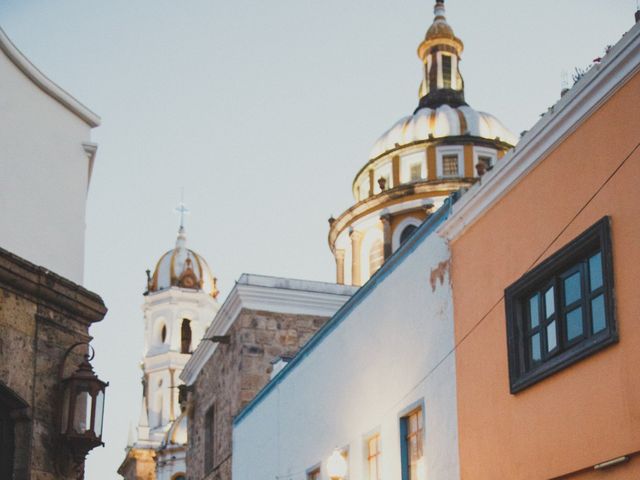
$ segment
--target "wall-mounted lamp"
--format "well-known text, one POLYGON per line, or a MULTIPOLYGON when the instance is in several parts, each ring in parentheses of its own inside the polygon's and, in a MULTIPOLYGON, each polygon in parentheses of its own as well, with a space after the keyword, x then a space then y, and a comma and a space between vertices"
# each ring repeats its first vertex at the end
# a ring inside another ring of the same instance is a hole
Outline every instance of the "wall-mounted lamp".
POLYGON ((70 450, 77 472, 77 479, 84 479, 84 461, 89 451, 98 446, 103 445, 102 436, 105 390, 108 384, 99 379, 94 372, 90 362, 94 358, 95 352, 92 347, 84 342, 73 344, 66 352, 60 368, 60 377, 62 388, 62 394, 60 432, 63 440, 70 450), (91 356, 86 353, 82 362, 71 376, 63 379, 64 368, 66 360, 71 351, 81 345, 88 345, 92 352, 91 356))
POLYGON ((332 480, 342 480, 346 477, 348 468, 346 460, 344 456, 339 449, 335 449, 332 454, 327 461, 327 471, 331 479, 332 480))
POLYGON ((213 336, 208 338, 204 338, 203 340, 207 340, 212 342, 213 343, 230 344, 230 337, 229 335, 225 335, 223 336, 213 336))

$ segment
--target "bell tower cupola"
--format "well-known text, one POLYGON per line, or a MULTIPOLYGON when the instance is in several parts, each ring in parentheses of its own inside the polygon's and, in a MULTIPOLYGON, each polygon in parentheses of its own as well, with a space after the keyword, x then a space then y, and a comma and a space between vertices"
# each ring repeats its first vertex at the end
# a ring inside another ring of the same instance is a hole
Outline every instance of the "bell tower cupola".
POLYGON ((418 49, 418 55, 423 64, 423 77, 419 90, 420 103, 417 109, 425 107, 436 108, 444 104, 454 107, 466 105, 464 97, 464 82, 459 70, 459 66, 464 45, 462 41, 454 33, 452 28, 446 20, 444 0, 437 0, 434 9, 434 19, 418 49))

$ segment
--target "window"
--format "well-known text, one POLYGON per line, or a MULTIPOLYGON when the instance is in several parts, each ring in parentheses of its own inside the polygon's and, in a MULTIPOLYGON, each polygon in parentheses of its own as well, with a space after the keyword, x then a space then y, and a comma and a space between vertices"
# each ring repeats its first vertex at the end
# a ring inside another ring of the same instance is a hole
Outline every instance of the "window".
POLYGON ((410 166, 410 180, 411 182, 418 181, 422 179, 422 167, 420 163, 415 163, 410 166))
POLYGON ((307 473, 307 480, 320 480, 320 468, 318 467, 312 470, 307 473))
POLYGON ((403 243, 411 237, 417 228, 417 226, 413 225, 407 225, 409 226, 405 227, 401 234, 400 239, 400 243, 402 244, 403 243))
POLYGON ((380 457, 381 453, 380 446, 380 435, 378 434, 369 439, 367 443, 367 456, 368 470, 369 480, 381 480, 380 463, 380 457))
POLYGON ((190 325, 190 321, 187 319, 183 319, 181 327, 181 353, 185 354, 190 353, 191 347, 192 334, 190 325))
POLYGON ((166 325, 164 325, 162 326, 161 335, 161 342, 164 343, 165 343, 167 334, 167 330, 166 325))
POLYGON ((450 89, 452 84, 451 78, 452 68, 452 61, 451 56, 447 55, 442 55, 442 60, 443 82, 443 88, 450 89))
POLYGON ((423 424, 423 413, 421 408, 419 408, 401 419, 401 432, 402 476, 402 480, 418 480, 423 460, 423 441, 424 437, 423 424))
POLYGON ((505 290, 508 339, 510 383, 511 392, 515 393, 598 350, 617 341, 617 329, 614 316, 613 281, 609 218, 605 217, 548 259, 505 290))
POLYGON ((212 471, 214 467, 214 439, 215 425, 214 406, 212 405, 206 412, 204 422, 205 420, 204 431, 204 454, 205 472, 208 473, 212 471))
POLYGON ((442 160, 442 164, 443 168, 442 172, 444 177, 455 177, 459 176, 458 155, 443 155, 442 160))
POLYGON ((384 261, 384 245, 381 239, 377 239, 373 244, 370 250, 369 257, 369 271, 370 277, 380 268, 384 261))

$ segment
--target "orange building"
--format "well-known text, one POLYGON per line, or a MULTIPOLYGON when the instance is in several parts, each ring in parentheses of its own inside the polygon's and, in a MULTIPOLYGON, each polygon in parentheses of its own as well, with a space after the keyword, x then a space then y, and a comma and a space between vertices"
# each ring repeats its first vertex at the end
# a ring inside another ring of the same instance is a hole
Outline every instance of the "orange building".
POLYGON ((636 25, 560 99, 521 140, 513 150, 464 195, 439 233, 449 239, 452 252, 451 276, 454 298, 459 441, 461 478, 466 480, 539 479, 640 479, 640 296, 637 291, 640 279, 640 23, 636 25))

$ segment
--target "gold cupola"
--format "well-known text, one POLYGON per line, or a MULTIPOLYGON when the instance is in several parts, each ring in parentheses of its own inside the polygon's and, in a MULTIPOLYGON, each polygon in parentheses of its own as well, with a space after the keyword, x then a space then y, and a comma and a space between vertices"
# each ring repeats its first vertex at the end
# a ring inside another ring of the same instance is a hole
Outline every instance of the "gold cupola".
POLYGON ((444 104, 454 107, 466 105, 464 97, 464 82, 459 69, 459 65, 464 44, 454 33, 445 16, 444 0, 437 0, 434 9, 434 19, 418 49, 418 55, 423 63, 423 77, 419 90, 420 103, 416 111, 423 107, 436 108, 444 104))

